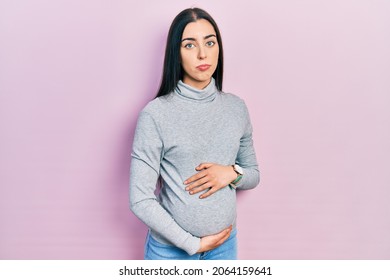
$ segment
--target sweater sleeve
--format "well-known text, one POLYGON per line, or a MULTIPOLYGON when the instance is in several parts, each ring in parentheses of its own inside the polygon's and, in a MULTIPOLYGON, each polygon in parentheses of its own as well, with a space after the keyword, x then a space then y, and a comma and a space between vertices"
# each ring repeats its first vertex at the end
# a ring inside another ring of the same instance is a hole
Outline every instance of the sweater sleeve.
POLYGON ((255 188, 259 184, 260 180, 260 174, 259 170, 252 138, 252 131, 253 131, 250 119, 248 110, 244 102, 243 104, 244 108, 245 126, 244 133, 240 140, 240 147, 236 159, 236 163, 243 168, 244 174, 242 178, 236 185, 237 189, 241 189, 243 190, 255 188))
POLYGON ((150 228, 155 231, 168 240, 174 245, 184 250, 190 255, 196 254, 200 246, 200 238, 193 236, 180 227, 167 211, 162 206, 157 199, 155 193, 158 178, 160 171, 160 163, 163 156, 163 143, 158 126, 152 116, 146 112, 142 111, 138 119, 133 145, 133 150, 131 156, 130 181, 130 208, 136 216, 150 228))

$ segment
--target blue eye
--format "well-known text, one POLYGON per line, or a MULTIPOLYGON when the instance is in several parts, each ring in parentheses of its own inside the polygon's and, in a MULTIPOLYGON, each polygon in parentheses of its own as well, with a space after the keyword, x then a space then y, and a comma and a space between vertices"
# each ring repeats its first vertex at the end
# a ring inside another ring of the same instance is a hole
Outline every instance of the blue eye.
POLYGON ((194 44, 190 43, 188 45, 187 43, 184 47, 188 49, 194 48, 196 46, 194 44))
POLYGON ((211 47, 215 45, 215 42, 214 41, 210 41, 205 44, 210 47, 211 47))

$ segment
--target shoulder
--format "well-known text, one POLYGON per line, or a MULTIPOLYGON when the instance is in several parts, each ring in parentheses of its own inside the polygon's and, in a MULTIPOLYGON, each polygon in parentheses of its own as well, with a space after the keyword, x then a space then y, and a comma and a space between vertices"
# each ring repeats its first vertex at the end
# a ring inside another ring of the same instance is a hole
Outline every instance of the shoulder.
POLYGON ((243 99, 237 95, 234 94, 229 92, 220 92, 221 96, 227 100, 231 101, 232 102, 237 102, 241 104, 244 104, 245 103, 243 99))
POLYGON ((165 96, 161 97, 158 97, 148 102, 141 111, 140 114, 147 114, 156 117, 162 113, 163 111, 167 110, 167 107, 169 107, 169 102, 167 102, 167 97, 165 96))
POLYGON ((158 97, 148 102, 144 107, 139 113, 138 120, 138 122, 144 123, 146 122, 153 123, 158 126, 159 126, 164 123, 164 119, 166 119, 168 115, 169 116, 172 111, 172 106, 169 101, 167 96, 161 96, 163 97, 158 97))
POLYGON ((141 114, 145 113, 154 115, 153 114, 159 111, 161 104, 160 100, 157 98, 155 98, 147 103, 141 111, 141 114))
POLYGON ((247 107, 245 101, 240 97, 232 93, 226 92, 220 92, 220 95, 223 101, 224 102, 231 106, 233 106, 238 109, 246 111, 247 109, 247 107))
POLYGON ((224 103, 223 107, 225 108, 238 119, 239 119, 246 123, 250 123, 250 117, 248 108, 244 100, 240 97, 236 95, 231 93, 221 92, 221 98, 224 99, 224 103))

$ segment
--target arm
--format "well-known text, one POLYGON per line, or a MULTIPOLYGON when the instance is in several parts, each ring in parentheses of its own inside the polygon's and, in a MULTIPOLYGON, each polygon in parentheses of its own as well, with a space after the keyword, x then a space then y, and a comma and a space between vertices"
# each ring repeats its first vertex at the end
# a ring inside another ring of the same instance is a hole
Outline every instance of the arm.
POLYGON ((160 164, 163 153, 163 143, 157 125, 151 116, 147 113, 141 112, 138 121, 134 138, 130 174, 130 207, 134 214, 150 228, 158 232, 176 246, 184 250, 191 255, 196 253, 199 249, 200 245, 200 239, 183 230, 160 204, 155 195, 156 185, 159 175, 160 164))
POLYGON ((239 189, 245 190, 255 188, 260 182, 260 174, 258 166, 257 161, 255 150, 253 144, 252 134, 253 130, 250 119, 249 113, 245 104, 243 103, 246 120, 246 124, 244 133, 240 141, 240 147, 236 159, 236 163, 244 169, 244 174, 241 180, 234 185, 239 189))

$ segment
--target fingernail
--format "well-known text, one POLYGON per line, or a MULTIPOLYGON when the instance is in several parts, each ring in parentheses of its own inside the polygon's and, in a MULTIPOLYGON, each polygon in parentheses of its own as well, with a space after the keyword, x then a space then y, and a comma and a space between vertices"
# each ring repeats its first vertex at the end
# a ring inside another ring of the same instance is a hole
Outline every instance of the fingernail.
POLYGON ((189 192, 192 196, 193 192, 192 191, 189 192))

